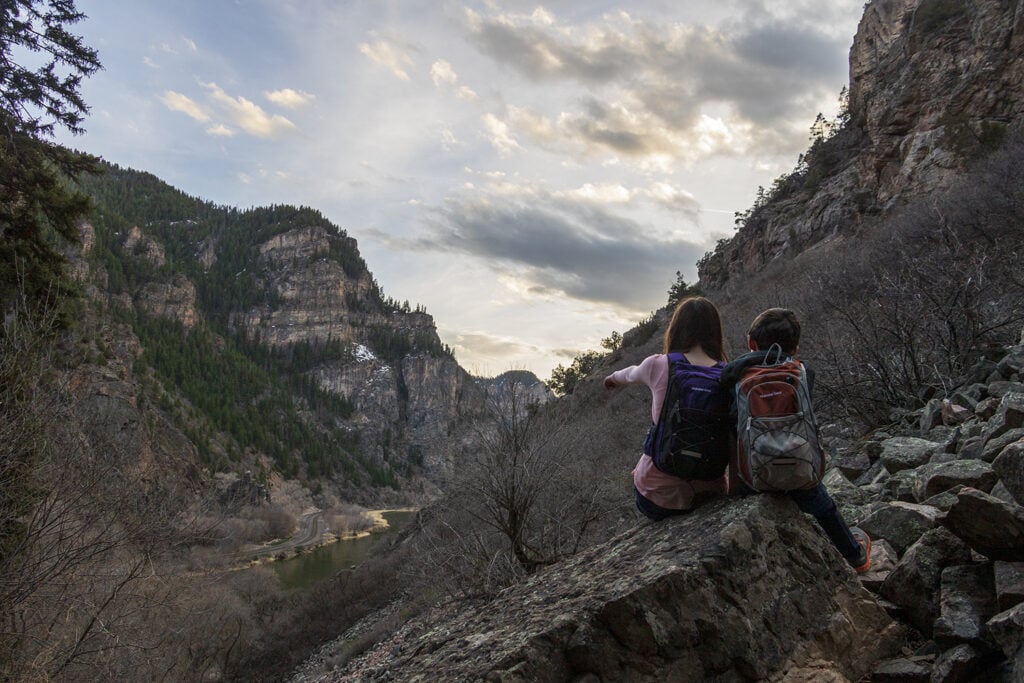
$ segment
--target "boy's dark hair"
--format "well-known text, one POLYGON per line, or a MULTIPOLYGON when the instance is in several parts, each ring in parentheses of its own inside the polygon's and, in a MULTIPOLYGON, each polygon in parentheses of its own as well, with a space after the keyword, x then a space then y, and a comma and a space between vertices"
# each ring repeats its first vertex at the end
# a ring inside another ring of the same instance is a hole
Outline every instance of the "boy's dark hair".
POLYGON ((760 350, 767 350, 774 344, 779 345, 784 353, 791 354, 797 349, 800 339, 801 327, 796 315, 792 310, 781 308, 771 308, 759 314, 751 324, 748 334, 760 350))

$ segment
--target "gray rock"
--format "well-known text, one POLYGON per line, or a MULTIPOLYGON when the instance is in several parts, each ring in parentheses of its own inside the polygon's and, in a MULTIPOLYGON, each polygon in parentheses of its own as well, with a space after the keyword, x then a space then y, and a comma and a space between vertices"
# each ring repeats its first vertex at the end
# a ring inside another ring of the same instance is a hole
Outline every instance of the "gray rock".
POLYGON ((914 469, 899 470, 884 480, 884 486, 885 496, 890 500, 894 500, 917 503, 919 499, 917 495, 918 483, 916 472, 914 469))
POLYGON ((960 644, 941 653, 933 664, 930 683, 966 683, 977 680, 976 675, 986 663, 988 658, 985 651, 968 644, 960 644))
POLYGON ((883 584, 880 591, 881 595, 902 609, 907 622, 929 637, 934 623, 939 615, 939 592, 942 570, 948 566, 969 563, 971 558, 970 550, 966 544, 944 528, 939 527, 926 532, 921 539, 907 550, 883 584))
POLYGON ((858 576, 863 586, 874 593, 878 593, 882 585, 895 566, 899 556, 890 543, 886 539, 872 537, 871 562, 870 571, 858 576))
POLYGON ((957 485, 943 492, 924 500, 921 504, 937 508, 943 512, 947 512, 957 500, 958 493, 964 486, 957 485))
POLYGON ((942 424, 942 399, 938 398, 932 398, 927 402, 922 410, 918 427, 921 434, 926 434, 935 427, 942 424))
POLYGON ((991 360, 984 358, 979 360, 976 364, 966 371, 960 383, 965 385, 986 384, 985 380, 996 371, 997 364, 991 360))
POLYGON ((876 478, 878 478, 880 474, 888 478, 888 473, 880 461, 876 459, 864 473, 854 480, 854 484, 858 486, 865 486, 872 483, 875 483, 876 478))
POLYGON ((949 398, 954 403, 973 410, 977 403, 987 397, 987 385, 980 383, 974 383, 955 390, 949 398))
POLYGON ((996 414, 996 413, 1002 400, 996 397, 989 397, 979 401, 975 408, 975 416, 982 420, 986 421, 996 414))
POLYGON ((871 677, 872 683, 929 683, 931 674, 931 667, 926 662, 918 661, 907 658, 898 658, 880 662, 875 668, 871 677))
POLYGON ((1024 601, 1024 563, 1014 562, 994 561, 993 566, 994 584, 996 593, 998 610, 1004 611, 1024 601))
POLYGON ((993 462, 993 468, 1000 478, 1002 483, 1018 503, 1024 503, 1024 440, 1010 444, 1003 448, 999 455, 993 462))
POLYGON ((989 396, 994 397, 1001 398, 1009 393, 1024 393, 1024 383, 1013 381, 1007 381, 1003 380, 990 383, 987 390, 989 396))
POLYGON ((942 444, 941 453, 954 454, 959 450, 963 436, 963 430, 958 426, 950 431, 949 432, 942 444))
POLYGON ((1008 446, 1019 441, 1024 441, 1024 428, 1014 428, 986 442, 984 448, 981 459, 987 462, 992 463, 1002 452, 1008 446))
POLYGON ((845 453, 837 458, 835 462, 836 468, 846 477, 851 480, 855 480, 871 468, 871 463, 870 459, 867 453, 861 450, 845 453))
POLYGON ((982 435, 986 443, 1012 429, 1024 426, 1024 393, 1007 393, 1000 399, 998 408, 994 414, 990 417, 982 435))
POLYGON ((984 453, 984 440, 982 436, 978 435, 976 436, 969 436, 963 439, 959 445, 957 454, 959 459, 970 460, 981 460, 984 453))
POLYGON ((977 460, 957 460, 955 461, 923 465, 914 471, 915 497, 918 502, 958 485, 969 486, 989 492, 999 478, 989 463, 977 460))
POLYGON ((949 647, 962 643, 985 646, 985 623, 997 612, 995 591, 991 564, 953 566, 947 567, 941 573, 940 615, 933 626, 933 637, 940 646, 949 647))
POLYGON ((933 454, 939 449, 940 444, 916 437, 896 437, 885 440, 882 444, 882 452, 879 458, 888 472, 893 473, 920 466, 928 462, 933 454))
POLYGON ((1017 346, 1010 349, 1006 356, 997 363, 996 370, 1003 376, 1008 378, 1015 374, 1021 374, 1024 370, 1024 346, 1017 346))
POLYGON ((935 507, 898 501, 886 504, 859 521, 857 525, 862 528, 874 539, 885 539, 891 544, 897 555, 901 555, 927 531, 935 527, 940 511, 935 507))
POLYGON ((1019 503, 1006 487, 1003 481, 999 480, 990 492, 990 495, 1004 501, 1005 502, 1015 504, 1019 504, 1019 503))
POLYGON ((1024 508, 1002 501, 977 489, 965 488, 959 492, 957 501, 940 521, 941 525, 947 528, 974 550, 993 560, 1024 561, 1024 508))
POLYGON ((832 468, 826 471, 823 483, 837 503, 846 506, 860 506, 869 503, 867 494, 854 484, 837 468, 832 468))
POLYGON ((988 634, 1008 658, 1024 650, 1020 647, 1024 639, 1024 603, 1019 604, 992 617, 986 624, 988 634))
POLYGON ((713 501, 689 514, 654 523, 646 523, 535 574, 485 604, 471 605, 441 624, 424 615, 421 630, 412 632, 400 655, 364 672, 363 681, 387 674, 393 680, 569 681, 588 674, 603 680, 767 680, 823 660, 849 680, 858 680, 871 672, 872 664, 895 653, 905 633, 866 590, 814 523, 786 497, 754 496, 713 501))

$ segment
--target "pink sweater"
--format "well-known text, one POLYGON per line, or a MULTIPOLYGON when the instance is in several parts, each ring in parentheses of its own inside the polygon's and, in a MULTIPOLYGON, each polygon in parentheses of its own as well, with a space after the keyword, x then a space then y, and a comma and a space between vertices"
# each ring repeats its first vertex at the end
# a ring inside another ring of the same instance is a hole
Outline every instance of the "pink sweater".
MULTIPOLYGON (((690 508, 696 495, 707 492, 727 493, 726 476, 712 481, 689 481, 667 474, 656 468, 651 457, 642 454, 633 471, 634 485, 643 496, 653 503, 666 509, 683 510, 690 508)), ((634 384, 643 384, 649 387, 651 392, 651 422, 657 422, 666 392, 669 372, 667 356, 663 354, 654 354, 638 364, 617 371, 606 377, 617 385, 634 384)))

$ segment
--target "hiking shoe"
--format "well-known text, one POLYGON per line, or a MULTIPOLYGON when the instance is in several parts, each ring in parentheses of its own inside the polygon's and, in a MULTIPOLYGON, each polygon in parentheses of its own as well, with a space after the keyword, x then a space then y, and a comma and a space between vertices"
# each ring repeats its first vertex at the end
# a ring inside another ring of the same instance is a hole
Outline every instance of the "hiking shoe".
POLYGON ((870 568, 871 546, 871 540, 867 533, 858 527, 852 527, 850 531, 853 537, 860 546, 860 553, 856 558, 847 560, 858 574, 866 573, 870 568))

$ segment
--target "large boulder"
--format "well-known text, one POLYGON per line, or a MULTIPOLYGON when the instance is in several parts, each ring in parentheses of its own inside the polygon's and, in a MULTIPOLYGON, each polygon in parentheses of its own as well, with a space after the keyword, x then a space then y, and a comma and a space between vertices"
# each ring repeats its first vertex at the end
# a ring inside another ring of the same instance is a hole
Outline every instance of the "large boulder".
POLYGON ((1006 502, 973 488, 964 488, 959 492, 957 501, 939 522, 966 542, 972 549, 994 560, 1002 560, 1014 562, 1024 561, 1024 507, 1006 502))
POLYGON ((487 603, 467 609, 440 623, 425 617, 418 634, 412 633, 400 650, 393 650, 365 678, 386 672, 404 681, 463 680, 517 681, 619 680, 646 681, 763 680, 789 672, 801 677, 812 671, 828 680, 858 680, 870 671, 873 663, 897 651, 903 631, 867 591, 810 518, 785 497, 753 496, 716 501, 688 515, 641 525, 601 545, 540 572, 487 603))
POLYGON ((898 554, 902 554, 926 532, 936 526, 940 510, 931 506, 897 501, 884 504, 859 521, 858 526, 865 530, 872 539, 887 539, 898 554))
POLYGON ((1024 502, 1024 438, 1005 447, 993 463, 993 468, 1000 478, 1004 486, 1018 503, 1024 502))
POLYGON ((880 591, 881 595, 903 609, 905 620, 924 634, 930 636, 934 623, 940 614, 940 589, 942 572, 946 567, 970 563, 971 559, 969 546, 945 529, 940 527, 928 531, 914 544, 907 551, 882 585, 880 591))
POLYGON ((891 473, 918 467, 928 462, 934 453, 941 449, 941 444, 915 437, 894 437, 883 441, 880 459, 886 469, 891 473))

